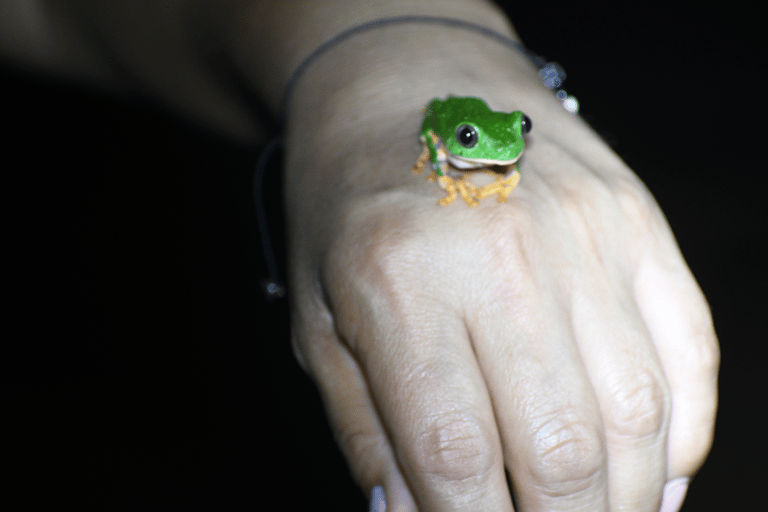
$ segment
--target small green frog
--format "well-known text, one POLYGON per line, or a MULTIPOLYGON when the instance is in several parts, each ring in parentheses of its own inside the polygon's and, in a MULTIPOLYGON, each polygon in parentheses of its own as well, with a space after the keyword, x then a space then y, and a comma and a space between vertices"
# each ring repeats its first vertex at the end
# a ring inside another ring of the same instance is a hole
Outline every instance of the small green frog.
POLYGON ((498 193, 500 202, 505 201, 520 179, 517 163, 524 149, 524 140, 522 136, 531 130, 531 120, 520 111, 509 113, 492 111, 482 99, 474 97, 459 97, 449 96, 446 100, 433 99, 426 108, 420 137, 424 150, 412 170, 416 175, 422 171, 427 158, 431 158, 434 173, 427 178, 431 181, 437 180, 449 195, 438 203, 443 206, 451 204, 459 192, 469 206, 477 206, 479 199, 498 193), (451 172, 450 166, 462 170, 493 166, 511 166, 510 170, 494 182, 479 188, 467 180, 467 175, 460 172, 451 172))

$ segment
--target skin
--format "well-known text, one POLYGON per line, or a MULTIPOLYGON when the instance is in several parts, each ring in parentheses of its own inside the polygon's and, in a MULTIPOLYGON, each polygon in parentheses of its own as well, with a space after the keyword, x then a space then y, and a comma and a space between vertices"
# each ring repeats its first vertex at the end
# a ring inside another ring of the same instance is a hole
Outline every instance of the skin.
MULTIPOLYGON (((296 86, 287 122, 286 172, 293 349, 298 361, 319 387, 334 434, 362 491, 383 485, 389 511, 512 511, 504 471, 510 471, 519 511, 658 511, 666 481, 695 475, 709 451, 713 434, 719 352, 709 310, 653 197, 633 173, 580 118, 571 115, 540 85, 535 69, 523 57, 481 36, 436 26, 395 26, 361 34, 315 61, 296 86), (480 96, 501 112, 525 111, 537 123, 526 144, 526 176, 507 203, 484 202, 476 208, 440 208, 434 203, 440 192, 407 172, 417 155, 421 110, 431 97, 480 96), (474 58, 456 60, 445 48, 474 58)), ((206 55, 226 55, 254 96, 276 111, 282 90, 294 69, 316 46, 344 29, 376 18, 407 14, 434 14, 465 19, 516 38, 507 20, 491 4, 481 1, 281 2, 158 2, 117 0, 109 3, 83 2, 53 23, 45 14, 25 19, 30 31, 3 31, 2 55, 37 68, 61 72, 62 66, 94 83, 131 92, 137 86, 120 78, 130 69, 143 91, 188 116, 241 140, 258 140, 259 128, 238 88, 206 61, 206 55), (76 28, 85 23, 99 23, 106 39, 93 49, 76 28), (121 64, 120 70, 97 64, 104 51, 121 64), (69 32, 70 47, 48 43, 69 32), (189 34, 195 34, 195 46, 211 52, 189 51, 189 34)), ((14 2, 27 8, 48 5, 37 2, 14 2)), ((17 23, 11 14, 2 23, 17 23)))

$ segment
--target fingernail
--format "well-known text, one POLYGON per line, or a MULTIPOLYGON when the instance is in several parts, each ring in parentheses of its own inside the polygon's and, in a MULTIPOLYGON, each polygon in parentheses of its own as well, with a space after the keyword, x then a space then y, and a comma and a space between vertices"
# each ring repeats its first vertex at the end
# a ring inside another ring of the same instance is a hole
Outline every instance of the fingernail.
POLYGON ((386 503, 383 488, 382 486, 377 486, 372 490, 369 505, 369 512, 386 512, 386 503))
POLYGON ((660 512, 679 512, 687 492, 689 481, 689 477, 683 477, 670 481, 665 485, 660 512))

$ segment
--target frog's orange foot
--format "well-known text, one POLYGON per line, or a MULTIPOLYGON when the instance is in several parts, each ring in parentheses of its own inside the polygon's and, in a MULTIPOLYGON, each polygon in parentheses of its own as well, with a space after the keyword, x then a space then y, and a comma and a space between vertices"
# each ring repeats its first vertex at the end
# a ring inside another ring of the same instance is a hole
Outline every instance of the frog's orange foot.
POLYGON ((457 180, 457 187, 462 197, 467 205, 471 207, 477 207, 479 204, 478 200, 474 198, 478 189, 470 182, 465 179, 457 180))
POLYGON ((437 180, 441 187, 448 192, 448 196, 445 197, 437 203, 441 206, 446 206, 452 203, 456 199, 457 195, 457 188, 456 183, 451 177, 447 176, 438 176, 437 180))
POLYGON ((424 145, 423 149, 421 154, 417 160, 416 164, 412 167, 411 172, 416 175, 421 174, 424 168, 426 162, 429 157, 429 151, 426 145, 424 145))
POLYGON ((478 190, 476 195, 477 199, 482 199, 490 195, 498 194, 498 202, 505 202, 510 194, 518 184, 520 180, 520 174, 516 169, 508 178, 501 178, 496 181, 484 186, 478 190))

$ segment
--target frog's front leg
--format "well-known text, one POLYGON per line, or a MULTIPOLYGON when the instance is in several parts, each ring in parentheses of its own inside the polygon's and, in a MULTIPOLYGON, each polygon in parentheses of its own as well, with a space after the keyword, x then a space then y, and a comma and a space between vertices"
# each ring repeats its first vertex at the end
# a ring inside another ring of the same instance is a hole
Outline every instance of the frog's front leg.
POLYGON ((440 176, 446 176, 448 173, 448 155, 444 142, 431 130, 429 130, 427 135, 429 139, 427 143, 430 149, 430 153, 433 164, 434 171, 440 176))
POLYGON ((426 162, 429 158, 430 152, 425 141, 422 141, 423 148, 422 152, 417 160, 416 164, 413 166, 411 170, 413 174, 418 175, 423 171, 426 162))

